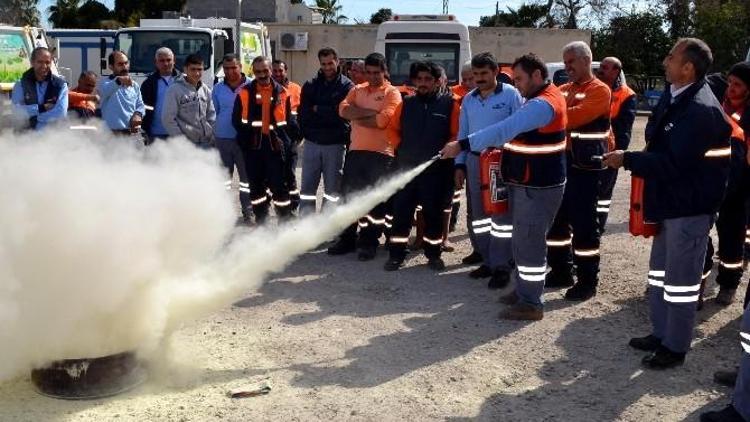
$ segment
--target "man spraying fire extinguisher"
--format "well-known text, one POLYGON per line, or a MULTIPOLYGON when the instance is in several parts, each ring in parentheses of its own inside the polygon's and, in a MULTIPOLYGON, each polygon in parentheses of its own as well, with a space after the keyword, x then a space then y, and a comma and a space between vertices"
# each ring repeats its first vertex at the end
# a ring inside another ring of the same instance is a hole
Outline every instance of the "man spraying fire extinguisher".
POLYGON ((454 157, 462 150, 481 150, 491 147, 502 148, 503 154, 501 168, 502 177, 509 189, 509 215, 515 233, 520 234, 513 238, 512 255, 516 265, 513 274, 515 290, 501 298, 501 302, 510 306, 499 315, 501 319, 524 320, 539 320, 543 318, 543 308, 542 297, 547 269, 546 256, 546 236, 561 203, 566 179, 565 153, 567 116, 565 99, 559 89, 546 81, 548 75, 545 63, 538 56, 528 54, 516 59, 513 65, 515 87, 528 99, 519 110, 503 121, 487 127, 457 141, 447 144, 441 152, 444 158, 454 157))

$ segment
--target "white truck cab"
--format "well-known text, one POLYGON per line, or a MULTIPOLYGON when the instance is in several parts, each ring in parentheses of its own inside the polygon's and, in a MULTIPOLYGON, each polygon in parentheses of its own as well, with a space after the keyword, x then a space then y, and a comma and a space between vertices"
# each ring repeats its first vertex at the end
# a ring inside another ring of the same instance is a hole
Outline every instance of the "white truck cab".
MULTIPOLYGON (((114 37, 114 49, 122 51, 128 56, 130 63, 130 74, 139 84, 143 82, 149 74, 155 70, 154 60, 156 51, 162 47, 168 47, 174 52, 176 67, 181 70, 185 59, 188 55, 196 53, 203 57, 204 65, 203 83, 212 87, 219 69, 221 60, 226 52, 234 52, 234 44, 224 30, 216 29, 189 27, 132 27, 118 30, 114 37)), ((102 73, 107 74, 107 59, 102 51, 102 73)))
POLYGON ((471 59, 471 51, 468 27, 457 21, 454 15, 395 15, 392 20, 381 23, 378 28, 375 46, 375 52, 383 54, 386 58, 391 81, 395 85, 409 84, 409 68, 414 61, 430 61, 439 65, 445 69, 449 84, 454 85, 460 82, 460 70, 463 63, 471 59))
MULTIPOLYGON (((140 19, 140 27, 193 27, 223 30, 234 43, 234 52, 225 49, 224 53, 234 53, 239 56, 243 72, 248 76, 252 75, 251 64, 253 59, 258 56, 265 56, 271 59, 271 47, 268 29, 262 22, 248 23, 226 18, 212 18, 196 19, 183 17, 172 19, 140 19)), ((220 67, 215 74, 219 79, 223 79, 223 72, 220 67)))

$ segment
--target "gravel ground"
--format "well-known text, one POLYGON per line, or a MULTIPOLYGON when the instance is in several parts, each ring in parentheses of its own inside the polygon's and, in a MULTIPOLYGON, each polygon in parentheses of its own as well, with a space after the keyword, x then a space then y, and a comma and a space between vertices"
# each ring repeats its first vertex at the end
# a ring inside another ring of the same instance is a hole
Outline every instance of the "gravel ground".
MULTIPOLYGON (((90 420, 95 421, 302 421, 325 420, 378 421, 404 420, 485 421, 670 421, 695 420, 702 411, 724 405, 732 391, 711 383, 713 370, 733 367, 740 354, 736 342, 740 304, 723 309, 713 304, 714 286, 712 280, 705 309, 700 313, 694 345, 683 368, 662 372, 642 372, 639 362, 643 354, 626 347, 630 336, 648 334, 648 308, 644 299, 649 243, 627 234, 628 176, 621 172, 608 228, 604 236, 600 293, 587 303, 575 304, 562 300, 563 290, 546 291, 545 320, 533 323, 498 321, 498 293, 486 289, 486 282, 469 279, 459 260, 471 251, 463 222, 453 237, 457 251, 446 255, 447 270, 436 275, 425 267, 425 258, 411 254, 404 269, 390 274, 381 269, 387 255, 381 250, 375 262, 359 263, 354 256, 328 257, 323 250, 308 253, 275 278, 230 307, 181 329, 172 342, 190 366, 183 371, 190 382, 181 388, 152 382, 114 398, 90 401, 61 401, 40 396, 34 391, 28 377, 0 384, 0 421, 90 420), (269 378, 274 388, 267 396, 241 399, 226 398, 227 389, 269 378)), ((638 117, 634 131, 634 148, 642 148, 645 118, 638 117)))

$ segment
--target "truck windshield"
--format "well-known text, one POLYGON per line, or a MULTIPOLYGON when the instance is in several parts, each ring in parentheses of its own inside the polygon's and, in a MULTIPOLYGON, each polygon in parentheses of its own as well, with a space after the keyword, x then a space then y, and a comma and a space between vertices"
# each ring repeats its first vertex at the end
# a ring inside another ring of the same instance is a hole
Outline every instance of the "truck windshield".
POLYGON ((154 64, 155 52, 162 47, 168 47, 174 52, 176 66, 181 70, 185 59, 190 54, 197 53, 202 56, 205 70, 211 65, 212 36, 208 33, 175 30, 177 31, 136 31, 119 33, 115 42, 115 48, 126 53, 130 62, 130 73, 148 73, 154 71, 154 64))
POLYGON ((385 48, 386 58, 391 81, 395 85, 410 83, 409 70, 412 63, 416 61, 429 61, 441 66, 445 69, 448 81, 454 83, 458 82, 459 62, 459 44, 455 43, 386 43, 385 48))
POLYGON ((11 85, 20 79, 24 72, 29 69, 30 65, 29 57, 30 55, 30 50, 23 32, 19 31, 6 31, 2 30, 0 33, 0 83, 5 89, 5 85, 11 85))

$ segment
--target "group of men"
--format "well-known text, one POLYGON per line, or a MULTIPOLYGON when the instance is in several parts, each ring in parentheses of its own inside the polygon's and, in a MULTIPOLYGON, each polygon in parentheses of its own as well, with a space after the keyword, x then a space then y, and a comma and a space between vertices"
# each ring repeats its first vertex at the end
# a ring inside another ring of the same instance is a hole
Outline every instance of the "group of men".
MULTIPOLYGON (((410 68, 413 94, 405 96, 387 80, 386 58, 376 52, 366 57, 357 70, 365 82, 356 84, 340 72, 337 52, 329 47, 319 51, 320 72, 301 87, 287 80, 285 63, 260 57, 252 61, 253 79, 244 76, 239 59, 231 54, 223 58, 224 80, 211 88, 202 83, 203 61, 197 54, 186 57, 182 73, 175 71, 174 54, 164 47, 155 53, 156 71, 140 86, 129 76, 127 55, 117 51, 108 56, 112 75, 97 83, 94 75, 83 73, 77 87, 68 92, 65 82, 50 74, 51 54, 41 47, 32 54, 32 67, 14 88, 12 97, 28 128, 40 129, 65 115, 69 106, 84 118, 99 113, 111 131, 127 137, 145 131, 149 143, 181 134, 200 148, 216 146, 230 175, 237 168, 243 220, 266 221, 272 203, 279 219, 290 218, 298 201, 300 214, 315 213, 321 175, 324 183, 323 206, 356 199, 353 194, 377 183, 391 173, 410 169, 430 160, 439 152, 441 157, 390 199, 348 227, 328 249, 330 255, 356 252, 361 261, 374 259, 383 233, 390 253, 384 268, 392 272, 403 266, 416 211, 421 211, 420 241, 431 270, 445 269, 441 256, 454 211, 456 192, 466 186, 468 223, 474 252, 462 262, 479 265, 469 276, 490 279, 489 288, 502 288, 513 282, 512 292, 501 296, 503 320, 542 320, 544 287, 569 287, 564 298, 578 302, 595 296, 598 284, 601 240, 619 167, 644 180, 643 209, 646 221, 660 225, 652 244, 648 275, 648 295, 652 327, 649 335, 631 339, 630 346, 648 352, 642 362, 649 369, 665 369, 682 364, 691 342, 705 273, 710 230, 718 213, 721 298, 724 305, 732 302, 742 271, 742 241, 747 219, 745 207, 748 168, 745 130, 750 92, 750 64, 741 62, 730 70, 726 86, 718 89, 705 78, 712 63, 711 49, 699 39, 679 39, 663 62, 669 86, 648 120, 645 151, 628 151, 637 98, 621 76, 622 64, 614 57, 603 59, 598 77, 593 74, 591 49, 583 42, 568 43, 561 53, 570 82, 558 88, 549 82, 546 64, 534 53, 518 57, 512 65, 512 83, 498 82, 498 61, 489 53, 480 53, 462 68, 462 84, 450 90, 445 84, 445 71, 431 62, 414 62, 410 68), (502 150, 501 184, 489 188, 507 190, 508 211, 500 214, 489 214, 482 203, 481 153, 490 148, 502 150), (296 146, 305 138, 300 190, 294 177, 296 146)), ((743 352, 733 403, 722 411, 703 414, 702 421, 750 421, 750 311, 745 311, 741 330, 743 352)))

